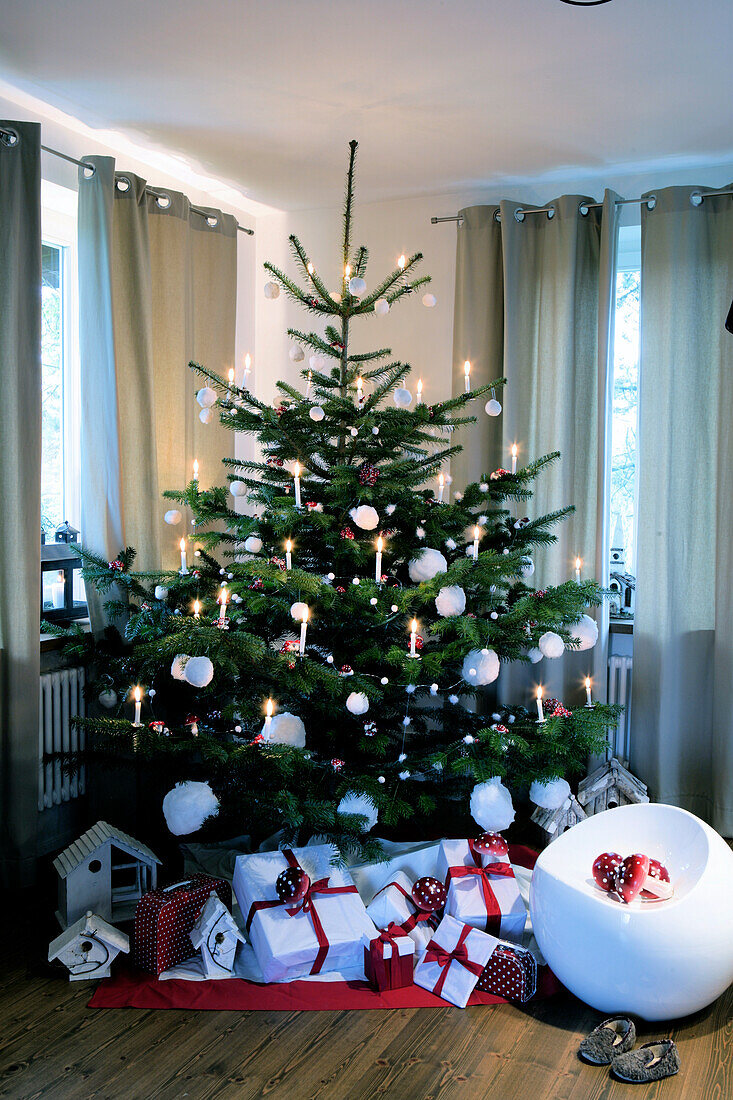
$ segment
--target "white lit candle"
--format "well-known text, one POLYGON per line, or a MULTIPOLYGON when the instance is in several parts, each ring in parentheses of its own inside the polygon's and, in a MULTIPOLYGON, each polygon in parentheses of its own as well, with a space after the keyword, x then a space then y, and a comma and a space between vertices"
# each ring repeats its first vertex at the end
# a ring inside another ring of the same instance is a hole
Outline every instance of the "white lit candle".
POLYGON ((581 580, 581 573, 582 559, 576 556, 575 563, 575 579, 578 584, 581 580))
POLYGON ((179 544, 181 559, 181 567, 180 572, 182 576, 188 574, 186 552, 186 544, 185 539, 183 536, 180 540, 179 544))
POLYGON ((134 719, 133 726, 137 728, 142 727, 141 718, 142 692, 141 687, 137 686, 133 689, 133 696, 135 704, 134 719))
POLYGON ((591 679, 588 675, 585 679, 586 703, 586 707, 593 707, 591 688, 591 679))
POLYGON ((421 404, 422 402, 423 386, 423 382, 421 378, 417 381, 417 404, 421 404))
POLYGON ((199 470, 199 463, 197 459, 194 459, 193 464, 193 480, 196 484, 197 489, 198 488, 199 470))
POLYGON ((411 623, 410 642, 410 657, 415 659, 416 655, 417 620, 413 619, 411 623))
POLYGON ((231 400, 231 386, 233 386, 235 377, 235 373, 234 368, 230 368, 228 372, 229 388, 227 392, 227 400, 231 400))
POLYGON ((397 265, 400 270, 404 270, 406 263, 406 258, 404 254, 401 254, 397 261, 397 265))
POLYGON ((292 542, 289 538, 286 542, 286 570, 292 570, 292 542))
POLYGON ((438 501, 443 502, 445 483, 445 478, 443 473, 441 472, 438 477, 438 501))
POLYGON ((57 578, 52 587, 52 605, 54 609, 62 609, 65 605, 65 579, 63 570, 59 570, 57 574, 57 578))
POLYGON ((542 702, 543 692, 542 686, 538 686, 536 696, 538 719, 538 723, 544 723, 545 719, 544 715, 542 702))
POLYGON ((375 579, 378 584, 381 583, 382 565, 382 560, 383 540, 382 535, 378 536, 376 546, 375 579))
POLYGON ((470 376, 471 364, 469 360, 464 361, 464 370, 465 390, 466 394, 470 392, 470 376))
POLYGON ((301 506, 301 498, 300 475, 301 468, 299 462, 295 461, 293 469, 294 477, 295 507, 300 508, 301 506))
POLYGON ((248 376, 251 371, 251 355, 247 353, 244 360, 244 382, 245 388, 247 384, 247 380, 248 376))
POLYGON ((220 610, 218 622, 219 622, 219 626, 223 626, 226 621, 226 610, 228 597, 228 593, 226 587, 222 585, 218 599, 220 606, 220 610))
POLYGON ((307 384, 305 394, 305 399, 309 399, 312 386, 312 371, 310 370, 308 371, 307 384))
POLYGON ((478 559, 479 549, 479 541, 481 532, 479 525, 474 525, 473 558, 476 563, 478 559))
POLYGON ((194 619, 198 620, 200 617, 201 604, 199 600, 195 599, 193 606, 193 613, 194 619))
POLYGON ((300 634, 299 653, 301 657, 304 655, 306 639, 307 624, 309 615, 309 608, 306 606, 303 612, 301 626, 300 634))
POLYGON ((512 466, 511 473, 516 475, 517 465, 518 447, 516 443, 513 443, 511 447, 511 452, 512 466))
POLYGON ((270 737, 270 731, 274 706, 272 698, 267 700, 266 708, 266 712, 263 735, 266 741, 269 741, 270 737))
POLYGON ((363 380, 360 375, 357 379, 357 403, 361 404, 363 400, 363 380))

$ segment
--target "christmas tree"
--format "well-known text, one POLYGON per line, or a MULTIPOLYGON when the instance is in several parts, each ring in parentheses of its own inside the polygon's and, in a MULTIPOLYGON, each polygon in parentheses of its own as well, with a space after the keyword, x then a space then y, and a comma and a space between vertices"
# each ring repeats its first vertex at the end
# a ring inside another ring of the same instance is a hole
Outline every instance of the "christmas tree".
POLYGON ((181 539, 181 572, 136 573, 130 547, 111 564, 83 548, 85 578, 108 596, 108 613, 124 630, 109 629, 97 643, 75 639, 88 664, 91 696, 117 712, 83 719, 96 755, 120 761, 133 753, 163 769, 169 780, 207 783, 178 789, 179 814, 167 814, 175 832, 187 832, 219 800, 218 812, 204 827, 209 834, 250 833, 255 841, 278 831, 289 844, 302 844, 315 834, 334 842, 344 855, 374 856, 378 843, 367 834, 376 821, 392 831, 408 820, 411 833, 418 836, 427 820, 471 813, 482 828, 505 828, 513 817, 510 792, 553 791, 551 780, 579 773, 618 716, 616 708, 597 705, 568 712, 557 700, 499 707, 490 694, 505 662, 532 662, 593 644, 597 630, 585 611, 604 597, 596 582, 574 580, 540 592, 530 587, 534 549, 554 542, 553 528, 572 508, 526 519, 532 480, 560 456, 548 454, 520 469, 486 471, 485 480, 452 493, 447 463, 459 449, 454 431, 473 420, 471 406, 497 416, 504 379, 471 391, 468 371, 465 393, 430 407, 408 390, 409 364, 392 360, 389 348, 356 355, 349 345, 353 323, 385 313, 430 282, 416 273, 423 256, 411 255, 369 290, 366 247, 352 247, 356 142, 351 142, 343 218, 343 281, 337 293, 329 289, 297 237, 289 238, 298 279, 267 263, 266 297, 287 294, 312 316, 319 331, 290 330, 292 361, 302 362, 303 390, 278 382, 282 401, 274 408, 199 364, 190 364, 205 383, 196 395, 203 410, 216 409, 227 428, 256 435, 262 453, 254 460, 225 459, 229 484, 201 492, 196 475, 185 489, 164 494, 178 505, 165 515, 172 524, 193 521, 190 537, 181 539), (133 711, 133 685, 143 704, 133 711))

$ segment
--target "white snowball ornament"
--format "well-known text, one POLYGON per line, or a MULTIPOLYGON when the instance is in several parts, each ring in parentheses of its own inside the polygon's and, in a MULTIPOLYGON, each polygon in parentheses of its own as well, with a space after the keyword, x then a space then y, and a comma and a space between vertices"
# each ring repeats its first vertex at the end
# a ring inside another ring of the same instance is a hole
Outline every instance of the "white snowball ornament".
POLYGON ((539 807, 550 810, 559 809, 570 795, 571 789, 569 784, 564 778, 558 777, 547 782, 533 781, 530 787, 529 799, 539 807))
POLYGON ((363 505, 351 509, 349 513, 354 522, 360 529, 367 530, 373 530, 379 525, 379 515, 375 508, 368 505, 363 505))
POLYGON ((390 305, 387 299, 381 298, 374 303, 374 312, 379 316, 385 316, 389 311, 390 305))
POLYGON ((533 560, 528 557, 523 557, 520 567, 519 572, 522 577, 528 577, 534 574, 535 570, 535 566, 533 560))
POLYGON ((285 711, 274 716, 271 720, 269 738, 270 742, 289 746, 295 748, 304 748, 306 741, 306 730, 301 718, 289 712, 285 711))
POLYGON ((271 281, 264 284, 264 297, 269 300, 274 300, 278 298, 280 294, 280 286, 276 283, 271 281))
POLYGON ((436 296, 431 293, 426 293, 422 298, 422 304, 427 308, 432 308, 436 306, 437 300, 436 296))
POLYGON ((184 681, 185 679, 185 669, 186 665, 190 659, 189 655, 180 653, 176 655, 173 660, 171 667, 171 675, 175 680, 184 681))
POLYGON ((166 512, 164 516, 164 521, 169 525, 176 525, 180 523, 182 519, 182 513, 176 509, 171 509, 166 512))
POLYGON ((412 393, 404 387, 398 387, 394 393, 394 401, 397 406, 401 408, 408 408, 412 401, 412 393))
POLYGON ((292 344, 289 350, 289 357, 292 362, 301 362, 305 359, 305 354, 303 349, 300 345, 292 344))
POLYGON ((441 588, 435 599, 436 610, 441 617, 447 617, 462 614, 466 606, 466 597, 465 592, 458 584, 441 588))
POLYGON ((464 659, 462 669, 462 676, 465 681, 473 686, 482 686, 494 682, 499 675, 500 663, 498 656, 493 650, 486 649, 482 650, 471 650, 464 659))
POLYGON ((239 497, 246 495, 247 491, 247 487, 245 483, 239 480, 235 480, 230 483, 229 490, 232 496, 239 497))
POLYGON ((551 659, 555 659, 561 657, 565 650, 565 645, 561 637, 557 633, 550 631, 546 631, 540 638, 538 644, 540 650, 543 656, 551 659))
POLYGON ((168 587, 161 585, 156 585, 154 591, 154 596, 156 600, 163 600, 167 599, 169 592, 168 587))
POLYGON ((362 692, 351 692, 347 698, 346 703, 347 710, 352 714, 357 716, 366 713, 369 708, 369 701, 367 696, 362 692))
POLYGON ((256 554, 262 550, 263 544, 261 538, 256 535, 250 535, 245 539, 244 546, 245 551, 249 553, 256 554))
POLYGON ((309 413, 310 418, 315 422, 319 422, 323 420, 325 416, 325 412, 323 408, 317 405, 310 408, 309 413))
POLYGON ((579 642, 578 649, 584 651, 594 647, 598 639, 598 627, 595 621, 589 616, 584 614, 579 622, 569 627, 570 632, 573 638, 579 642))
POLYGON ((473 818, 483 831, 494 832, 501 832, 510 826, 515 817, 515 813, 510 792, 503 784, 500 777, 496 776, 486 782, 477 784, 473 789, 470 799, 470 811, 473 818))
POLYGON ((372 800, 366 795, 353 792, 347 792, 338 805, 338 814, 349 814, 362 816, 366 820, 360 828, 363 833, 369 832, 376 825, 378 818, 377 808, 372 800))
POLYGON ((440 573, 447 571, 448 565, 446 558, 440 551, 425 547, 408 563, 408 571, 410 579, 415 583, 419 583, 430 580, 440 573))
POLYGON ((118 698, 117 694, 113 689, 109 688, 102 691, 98 696, 98 703, 106 709, 111 709, 117 704, 118 698))
POLYGON ((198 403, 203 410, 211 407, 216 403, 217 397, 216 393, 213 388, 206 386, 198 391, 196 397, 198 403))
POLYGON ((187 781, 179 783, 164 796, 162 807, 165 820, 169 831, 176 836, 187 835, 198 831, 207 819, 218 814, 219 808, 219 801, 208 782, 187 781))
POLYGON ((485 410, 488 415, 493 417, 500 416, 502 409, 502 407, 499 401, 492 397, 485 405, 485 410))
POLYGON ((367 287, 365 280, 363 278, 354 276, 350 279, 348 286, 350 295, 357 297, 362 297, 366 291, 367 287))
POLYGON ((304 616, 309 614, 309 606, 303 602, 298 601, 291 604, 290 611, 291 617, 295 620, 301 622, 304 616))
POLYGON ((533 647, 527 651, 527 656, 532 664, 539 663, 542 659, 544 655, 540 649, 533 647))
POLYGON ((208 407, 201 409, 199 413, 199 420, 204 424, 208 424, 213 418, 214 414, 212 409, 208 407))
POLYGON ((195 688, 201 689, 207 686, 213 678, 214 672, 214 667, 212 661, 206 656, 190 657, 185 666, 184 675, 184 679, 195 688))

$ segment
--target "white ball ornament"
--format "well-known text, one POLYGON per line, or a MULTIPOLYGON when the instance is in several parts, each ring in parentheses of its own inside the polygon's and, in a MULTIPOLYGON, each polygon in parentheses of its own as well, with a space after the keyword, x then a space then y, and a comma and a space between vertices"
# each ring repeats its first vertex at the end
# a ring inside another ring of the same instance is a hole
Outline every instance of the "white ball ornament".
POLYGON ((208 782, 188 781, 179 783, 164 797, 162 807, 165 820, 169 831, 175 836, 188 835, 198 831, 207 819, 218 814, 219 808, 219 800, 212 790, 208 782))
POLYGON ((357 297, 362 297, 366 291, 367 287, 365 280, 363 278, 355 276, 350 279, 348 286, 350 295, 357 297))
POLYGON ((305 354, 303 349, 300 345, 292 344, 289 350, 289 357, 292 362, 301 362, 305 359, 305 354))
POLYGON ((309 607, 306 603, 299 601, 292 603, 290 609, 290 613, 292 618, 297 621, 302 621, 304 616, 309 614, 309 607))
POLYGON ((502 410, 502 406, 498 400, 492 397, 485 405, 485 411, 489 416, 496 417, 500 415, 502 410))
POLYGON ((171 675, 175 680, 184 681, 185 679, 185 669, 186 665, 190 659, 189 655, 180 653, 176 655, 173 660, 171 667, 171 675))
POLYGON ((556 633, 552 631, 547 631, 539 639, 538 646, 544 657, 555 659, 561 657, 565 650, 565 645, 561 637, 556 633))
POLYGON ((375 508, 368 505, 363 505, 351 509, 349 513, 354 522, 360 529, 367 530, 373 530, 379 525, 379 515, 375 508))
POLYGON ((408 408, 412 401, 412 393, 404 387, 398 387, 394 393, 394 401, 397 406, 401 408, 408 408))
POLYGON ((239 497, 246 495, 247 491, 247 487, 245 483, 239 480, 235 480, 230 483, 229 490, 232 496, 239 497))
POLYGON ((465 592, 458 584, 441 588, 435 599, 436 610, 441 617, 447 617, 462 614, 466 606, 466 597, 465 592))
POLYGON ((261 538, 256 535, 250 535, 245 539, 244 546, 246 552, 256 554, 262 550, 263 546, 261 538))
POLYGON ((431 293, 426 293, 422 298, 422 304, 427 308, 432 308, 436 306, 437 300, 436 296, 431 293))
POLYGON ((348 791, 339 804, 337 813, 341 814, 358 815, 366 819, 360 827, 363 833, 369 832, 376 825, 378 818, 377 808, 372 800, 366 795, 348 791))
POLYGON ((473 818, 482 830, 492 832, 501 832, 510 826, 515 817, 515 813, 510 792, 503 784, 500 777, 496 776, 486 782, 479 783, 474 786, 470 799, 470 811, 473 818))
POLYGON ((362 692, 351 692, 347 698, 346 703, 347 710, 352 714, 357 716, 366 713, 369 708, 369 701, 367 696, 362 692))
POLYGON ((213 678, 214 672, 214 667, 212 661, 206 656, 190 657, 185 666, 184 673, 184 679, 195 688, 201 689, 206 687, 210 683, 213 678))
POLYGON ((269 300, 274 300, 278 298, 280 294, 280 286, 276 283, 271 281, 264 284, 264 297, 269 300))
POLYGON ((589 616, 584 614, 579 622, 569 627, 571 635, 579 644, 577 648, 581 651, 587 650, 594 647, 598 639, 598 627, 595 621, 589 616))
POLYGON ((163 600, 167 599, 169 592, 168 587, 161 585, 156 585, 154 591, 154 596, 156 600, 163 600))
POLYGON ((200 389, 197 393, 196 398, 198 403, 202 409, 209 408, 216 403, 217 397, 215 390, 212 388, 207 386, 200 389))
POLYGON ((374 312, 379 316, 385 316, 389 312, 390 306, 388 300, 384 298, 379 298, 374 304, 374 312))
POLYGON ((539 648, 533 647, 527 651, 527 656, 532 664, 535 664, 542 660, 544 656, 542 652, 539 648))
POLYGON ((535 566, 533 560, 529 557, 524 557, 522 560, 519 571, 522 577, 528 577, 533 575, 535 571, 535 566))
POLYGON ((171 509, 166 512, 164 516, 164 521, 169 525, 176 525, 180 523, 182 519, 182 513, 176 509, 171 509))
POLYGON ((109 688, 102 691, 98 696, 98 701, 100 705, 106 709, 111 709, 117 704, 118 698, 117 694, 113 689, 109 688))
POLYGON ((464 659, 462 667, 462 676, 465 681, 473 686, 482 686, 494 682, 499 675, 500 663, 498 656, 493 650, 471 650, 464 659))
POLYGON ((202 408, 199 413, 199 420, 204 424, 210 423, 213 418, 214 414, 212 409, 207 407, 208 408, 202 408))
POLYGON ((552 810, 557 809, 562 806, 571 793, 570 785, 564 778, 558 777, 547 782, 533 781, 530 787, 529 796, 530 800, 538 806, 545 809, 552 810))
POLYGON ((315 422, 319 422, 323 420, 325 416, 325 412, 323 408, 317 405, 310 408, 309 413, 310 418, 315 422))
POLYGON ((408 567, 409 576, 413 583, 419 583, 430 580, 440 573, 447 571, 448 565, 446 558, 440 551, 431 548, 425 547, 409 562, 408 567))
POLYGON ((289 712, 285 711, 274 716, 271 721, 269 738, 270 742, 289 746, 295 748, 304 748, 306 743, 306 730, 301 718, 289 712))

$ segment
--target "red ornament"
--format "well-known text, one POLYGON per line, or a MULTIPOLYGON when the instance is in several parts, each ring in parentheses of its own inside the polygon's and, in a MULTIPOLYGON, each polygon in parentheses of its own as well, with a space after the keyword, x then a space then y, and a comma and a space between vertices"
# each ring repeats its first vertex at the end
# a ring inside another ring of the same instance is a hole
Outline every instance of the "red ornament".
POLYGON ((271 468, 276 467, 283 467, 284 464, 284 460, 278 457, 274 456, 270 456, 266 458, 266 465, 271 468))
POLYGON ((124 565, 122 561, 118 559, 109 562, 108 565, 110 570, 116 571, 120 571, 120 572, 124 570, 124 565))
POLYGON ((473 847, 478 851, 494 855, 508 855, 508 844, 501 834, 496 832, 484 832, 477 837, 473 843, 473 847))
POLYGON ((248 585, 248 588, 254 590, 264 590, 264 584, 261 578, 256 578, 253 582, 248 585))
POLYGON ((638 853, 626 857, 617 869, 615 877, 615 891, 623 902, 628 904, 640 894, 648 875, 650 861, 647 855, 638 853))
POLYGON ((284 571, 286 567, 286 563, 284 559, 276 556, 269 559, 269 564, 275 565, 282 571, 284 571))
POLYGON ((377 726, 375 721, 369 721, 364 724, 364 732, 365 736, 369 737, 373 737, 377 732, 377 726))
POLYGON ((334 770, 338 772, 344 767, 345 761, 339 758, 333 758, 330 762, 334 770))
POLYGON ((554 698, 550 698, 546 702, 544 709, 546 717, 570 717, 573 713, 568 709, 558 700, 554 698))
POLYGON ((279 419, 286 410, 287 410, 287 406, 281 404, 277 407, 275 411, 279 419))
POLYGON ((503 468, 499 468, 490 474, 490 480, 495 480, 499 479, 504 476, 509 475, 510 471, 503 468))
POLYGON ((149 723, 149 729, 156 734, 163 734, 165 727, 164 721, 158 720, 154 720, 149 723))
POLYGON ((353 530, 347 526, 342 528, 340 532, 340 536, 342 539, 353 540, 355 537, 353 530))
POLYGON ((501 723, 498 723, 494 725, 493 724, 492 729, 503 734, 507 734, 510 732, 508 727, 501 723))
MULTIPOLYGON (((417 651, 422 650, 424 644, 424 640, 421 634, 415 634, 415 648, 417 651)), ((408 649, 412 648, 411 647, 411 643, 408 643, 408 649)))
POLYGON ((346 590, 344 586, 338 585, 337 585, 335 589, 335 591, 341 594, 344 594, 346 590))
POLYGON ((670 897, 672 893, 671 882, 668 870, 660 861, 650 858, 648 876, 641 893, 641 897, 646 900, 658 900, 670 897))
POLYGON ((541 599, 546 595, 546 590, 538 590, 533 593, 534 598, 541 599))
POLYGON ((377 481, 379 472, 376 467, 367 461, 365 461, 358 467, 358 479, 361 484, 373 488, 377 481))
POLYGON ((310 885, 310 878, 302 867, 289 867, 278 874, 275 886, 277 894, 281 901, 300 901, 305 895, 310 885))
POLYGON ((615 890, 616 880, 616 874, 623 861, 620 854, 613 852, 605 852, 598 856, 593 863, 592 868, 593 877, 597 885, 603 890, 607 892, 611 892, 615 890))
POLYGON ((447 890, 443 882, 433 876, 423 876, 416 881, 411 892, 413 901, 422 910, 428 912, 436 912, 444 907, 447 899, 447 890))
POLYGON ((340 669, 339 674, 343 677, 348 677, 353 675, 353 671, 352 667, 348 664, 343 664, 340 669))

